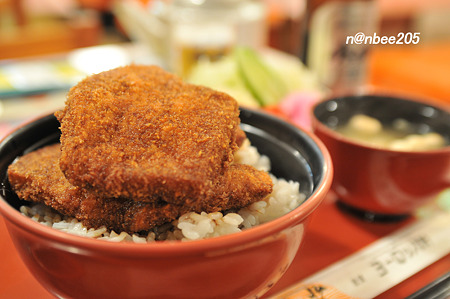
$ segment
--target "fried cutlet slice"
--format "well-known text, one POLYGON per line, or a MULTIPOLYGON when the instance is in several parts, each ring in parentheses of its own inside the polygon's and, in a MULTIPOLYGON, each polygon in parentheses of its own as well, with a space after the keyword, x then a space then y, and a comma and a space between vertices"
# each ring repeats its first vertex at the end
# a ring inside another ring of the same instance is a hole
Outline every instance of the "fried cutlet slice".
POLYGON ((176 206, 165 202, 143 203, 128 200, 106 199, 99 198, 94 195, 70 184, 59 168, 60 145, 56 144, 45 147, 22 156, 8 168, 8 177, 12 188, 21 199, 34 202, 44 203, 64 215, 76 218, 86 226, 96 228, 103 225, 110 229, 118 232, 125 231, 130 233, 149 230, 154 227, 176 219, 184 211, 176 206))
MULTIPOLYGON (((76 218, 86 226, 96 228, 104 225, 109 229, 119 232, 125 231, 131 233, 150 230, 156 226, 172 221, 187 212, 213 212, 246 206, 256 198, 260 199, 265 196, 265 191, 258 195, 257 190, 262 190, 260 180, 265 181, 266 177, 250 166, 242 165, 232 165, 231 169, 220 188, 222 192, 214 195, 220 199, 213 203, 209 201, 192 201, 192 205, 179 206, 162 201, 149 203, 123 199, 116 199, 100 198, 93 193, 71 185, 59 168, 60 144, 54 144, 29 153, 21 157, 8 167, 8 177, 12 188, 21 199, 34 202, 44 203, 64 215, 76 218)), ((265 182, 265 188, 271 188, 271 183, 265 182)))
POLYGON ((220 179, 216 181, 216 185, 204 198, 186 198, 182 206, 189 207, 189 211, 200 212, 204 211, 209 213, 219 211, 242 208, 254 202, 262 200, 272 192, 273 183, 270 177, 266 172, 260 171, 251 166, 242 164, 232 164, 220 179))
MULTIPOLYGON (((214 91, 208 88, 185 83, 177 77, 155 66, 140 66, 132 65, 115 69, 88 77, 72 88, 68 94, 65 108, 55 114, 61 124, 61 133, 62 155, 60 161, 60 166, 67 179, 74 185, 95 192, 103 197, 120 198, 127 198, 138 201, 153 202, 162 200, 179 205, 200 201, 195 206, 200 206, 209 200, 228 200, 221 196, 224 191, 220 186, 224 181, 222 177, 231 177, 231 173, 227 174, 239 141, 242 137, 242 132, 239 128, 239 112, 237 102, 226 94, 214 91)), ((262 190, 271 193, 262 181, 261 188, 254 194, 259 194, 262 190)), ((248 175, 255 175, 253 169, 248 175)), ((217 202, 218 207, 224 202, 217 202)), ((232 188, 228 193, 234 193, 232 188)))
POLYGON ((59 173, 58 160, 60 149, 59 144, 54 144, 29 153, 20 157, 8 167, 8 177, 11 187, 21 199, 36 202, 41 202, 68 216, 75 216, 80 207, 82 197, 79 189, 70 185, 62 174, 59 173))

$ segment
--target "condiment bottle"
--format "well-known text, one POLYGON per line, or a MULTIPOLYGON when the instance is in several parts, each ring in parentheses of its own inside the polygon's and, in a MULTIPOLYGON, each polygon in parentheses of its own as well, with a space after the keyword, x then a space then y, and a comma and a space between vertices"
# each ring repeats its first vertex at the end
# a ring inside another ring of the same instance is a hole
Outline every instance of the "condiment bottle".
POLYGON ((335 93, 352 93, 360 91, 365 88, 367 77, 367 62, 368 54, 371 44, 363 42, 354 42, 357 35, 360 37, 372 35, 376 32, 378 24, 378 11, 376 1, 367 0, 351 1, 325 1, 307 1, 307 20, 305 40, 301 57, 307 66, 314 72, 321 83, 335 93))

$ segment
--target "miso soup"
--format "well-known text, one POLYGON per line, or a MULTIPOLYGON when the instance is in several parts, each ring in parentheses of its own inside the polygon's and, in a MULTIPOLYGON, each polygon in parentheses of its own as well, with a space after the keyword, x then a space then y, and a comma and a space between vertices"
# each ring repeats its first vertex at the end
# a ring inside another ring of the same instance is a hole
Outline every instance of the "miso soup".
POLYGON ((403 119, 394 120, 391 124, 387 125, 383 124, 378 120, 372 117, 363 114, 359 114, 354 116, 344 125, 337 128, 336 130, 343 135, 356 141, 362 142, 372 146, 384 148, 392 150, 407 151, 422 151, 438 149, 447 146, 448 143, 443 136, 435 132, 418 133, 414 125, 403 119))

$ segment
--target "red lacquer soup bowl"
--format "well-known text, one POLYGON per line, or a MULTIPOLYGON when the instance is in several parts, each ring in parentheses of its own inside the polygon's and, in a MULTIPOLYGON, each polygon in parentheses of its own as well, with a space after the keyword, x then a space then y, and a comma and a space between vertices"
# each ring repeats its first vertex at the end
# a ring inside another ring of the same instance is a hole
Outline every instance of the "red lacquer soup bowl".
POLYGON ((334 167, 334 175, 332 189, 337 194, 340 206, 356 215, 375 220, 398 220, 406 217, 435 197, 437 193, 450 186, 450 115, 448 107, 439 107, 426 102, 379 95, 360 95, 339 97, 325 100, 317 104, 313 109, 313 132, 324 142, 330 153, 334 167), (446 146, 437 149, 416 151, 404 150, 392 150, 357 141, 336 131, 338 127, 346 124, 356 114, 363 114, 377 119, 383 124, 389 125, 395 120, 405 120, 420 132, 413 132, 420 134, 432 131, 441 135, 446 141, 446 146))

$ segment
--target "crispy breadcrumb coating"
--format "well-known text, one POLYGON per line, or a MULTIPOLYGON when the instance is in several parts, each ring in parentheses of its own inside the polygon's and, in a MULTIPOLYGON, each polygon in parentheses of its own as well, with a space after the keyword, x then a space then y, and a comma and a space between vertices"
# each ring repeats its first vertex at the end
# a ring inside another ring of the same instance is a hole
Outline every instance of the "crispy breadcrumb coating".
POLYGON ((154 227, 173 220, 187 212, 211 212, 238 209, 264 198, 272 192, 272 181, 269 175, 250 166, 233 163, 233 154, 247 137, 240 128, 239 109, 236 101, 225 93, 217 92, 208 88, 185 83, 175 76, 155 66, 141 66, 131 65, 89 76, 69 91, 64 109, 55 113, 61 125, 61 143, 43 148, 19 158, 8 170, 9 179, 12 187, 20 198, 30 201, 42 202, 65 215, 75 217, 89 227, 105 226, 112 230, 131 232, 146 231, 154 227))
MULTIPOLYGON (((213 212, 242 207, 253 201, 254 189, 261 190, 259 181, 261 174, 254 169, 250 169, 250 175, 246 173, 249 166, 243 165, 232 165, 233 171, 229 172, 231 176, 221 187, 225 200, 220 201, 220 204, 208 202, 193 201, 194 205, 186 205, 180 206, 161 201, 149 203, 123 199, 100 198, 93 193, 71 185, 59 168, 60 144, 54 144, 29 153, 21 157, 8 167, 8 177, 12 188, 20 198, 28 201, 43 203, 64 215, 76 218, 86 226, 96 228, 104 226, 117 232, 125 231, 131 233, 149 230, 155 227, 176 219, 183 214, 192 211, 199 212, 213 212), (237 183, 233 186, 228 186, 232 181, 237 183)), ((260 198, 257 193, 255 197, 260 198)))
POLYGON ((226 94, 214 91, 208 88, 185 83, 177 77, 155 66, 139 66, 134 65, 115 69, 88 77, 71 89, 67 97, 65 109, 55 114, 61 123, 61 136, 62 152, 60 166, 67 179, 74 185, 91 190, 102 196, 118 198, 123 197, 138 201, 154 202, 162 199, 178 205, 196 200, 204 202, 216 197, 218 184, 233 160, 233 154, 238 147, 236 141, 242 140, 242 132, 239 128, 239 112, 237 102, 226 94))
POLYGON ((22 156, 8 168, 8 177, 12 188, 20 198, 28 201, 44 203, 64 215, 77 218, 86 226, 96 228, 103 225, 115 231, 137 232, 150 229, 156 226, 176 219, 183 211, 179 207, 165 202, 149 203, 141 203, 129 200, 103 199, 70 184, 59 169, 60 145, 56 144, 45 147, 22 156))

